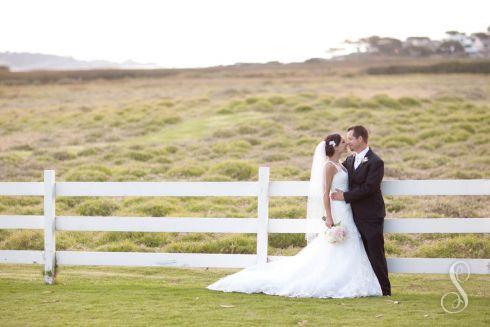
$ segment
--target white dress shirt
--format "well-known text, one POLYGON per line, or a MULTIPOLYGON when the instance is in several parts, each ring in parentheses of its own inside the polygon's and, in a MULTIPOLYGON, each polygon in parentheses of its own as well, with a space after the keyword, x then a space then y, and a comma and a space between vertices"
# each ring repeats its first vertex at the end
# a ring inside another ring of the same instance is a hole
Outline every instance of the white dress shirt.
POLYGON ((364 149, 364 150, 359 153, 356 153, 355 157, 354 168, 355 169, 357 169, 360 164, 368 151, 369 151, 369 146, 364 149))

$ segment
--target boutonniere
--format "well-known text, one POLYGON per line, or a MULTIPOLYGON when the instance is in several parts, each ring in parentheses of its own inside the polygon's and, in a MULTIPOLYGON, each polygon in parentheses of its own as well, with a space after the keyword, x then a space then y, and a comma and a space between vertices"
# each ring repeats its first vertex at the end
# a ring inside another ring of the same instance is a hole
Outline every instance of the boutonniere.
POLYGON ((368 158, 366 157, 364 157, 362 161, 362 163, 364 163, 368 161, 368 158))

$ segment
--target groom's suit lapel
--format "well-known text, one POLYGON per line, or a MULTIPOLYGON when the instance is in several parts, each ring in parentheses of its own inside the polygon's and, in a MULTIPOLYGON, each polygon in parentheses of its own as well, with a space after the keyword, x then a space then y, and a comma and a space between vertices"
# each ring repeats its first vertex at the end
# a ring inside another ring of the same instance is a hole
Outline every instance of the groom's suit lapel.
POLYGON ((350 170, 353 174, 354 170, 355 156, 355 152, 352 156, 351 154, 350 161, 350 170))
POLYGON ((351 186, 353 176, 354 172, 354 167, 355 155, 356 154, 352 155, 348 158, 348 174, 349 186, 351 186))
POLYGON ((371 147, 365 155, 363 160, 362 160, 356 170, 354 165, 355 159, 355 155, 354 158, 352 161, 352 167, 353 175, 355 175, 359 173, 364 167, 366 163, 362 161, 364 161, 367 157, 367 160, 369 160, 372 153, 371 147))

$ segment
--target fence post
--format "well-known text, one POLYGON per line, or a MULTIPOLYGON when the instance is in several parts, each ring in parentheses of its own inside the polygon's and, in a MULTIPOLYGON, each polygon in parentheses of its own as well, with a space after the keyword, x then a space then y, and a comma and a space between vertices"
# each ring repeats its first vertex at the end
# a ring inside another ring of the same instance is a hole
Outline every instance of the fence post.
POLYGON ((44 280, 46 284, 54 284, 56 275, 56 253, 55 230, 55 200, 56 196, 55 191, 55 170, 45 170, 44 173, 44 280))
POLYGON ((268 248, 268 226, 269 204, 269 167, 259 167, 259 182, 258 205, 258 218, 257 241, 257 264, 263 264, 267 262, 268 248))

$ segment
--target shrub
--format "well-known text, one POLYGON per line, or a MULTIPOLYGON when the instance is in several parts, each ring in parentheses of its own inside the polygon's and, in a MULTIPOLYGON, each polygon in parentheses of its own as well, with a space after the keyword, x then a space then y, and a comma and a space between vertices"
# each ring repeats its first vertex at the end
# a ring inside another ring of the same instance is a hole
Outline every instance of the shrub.
POLYGON ((289 166, 285 167, 276 167, 275 174, 281 177, 282 178, 295 177, 299 175, 300 171, 298 168, 292 166, 289 166))
POLYGON ((133 241, 125 239, 120 241, 106 244, 97 247, 97 251, 118 252, 141 252, 142 248, 133 242, 133 241))
POLYGON ((105 118, 104 115, 103 115, 100 114, 96 115, 93 117, 94 121, 100 121, 104 119, 105 118))
POLYGON ((399 248, 396 244, 394 244, 388 240, 384 243, 384 246, 385 250, 388 255, 397 255, 401 254, 401 250, 399 248))
POLYGON ((302 105, 295 108, 296 113, 297 112, 309 112, 313 110, 314 109, 310 106, 306 105, 302 105))
POLYGON ((84 201, 84 199, 80 197, 57 197, 56 201, 58 202, 56 203, 64 206, 67 208, 74 208, 84 201))
POLYGON ((434 257, 471 258, 490 258, 490 238, 471 235, 463 235, 465 236, 460 236, 447 240, 441 240, 434 243, 426 244, 422 245, 418 250, 416 255, 421 257, 436 258, 434 257))
POLYGON ((305 235, 303 234, 270 234, 269 237, 269 245, 276 248, 286 248, 290 246, 297 247, 302 247, 306 246, 307 241, 306 243, 305 235))
POLYGON ((375 95, 371 100, 379 106, 381 106, 389 108, 398 109, 402 107, 398 101, 398 100, 392 98, 387 95, 383 94, 379 94, 381 95, 375 95))
POLYGON ((213 134, 214 137, 222 138, 226 138, 234 136, 235 132, 230 129, 218 129, 220 130, 216 130, 213 134))
POLYGON ((228 160, 230 161, 225 161, 218 164, 212 167, 211 171, 215 173, 230 177, 237 180, 245 180, 251 178, 256 168, 245 162, 233 160, 228 160))
POLYGON ((141 206, 143 207, 138 208, 138 211, 147 216, 156 217, 163 217, 176 210, 176 209, 172 204, 168 203, 148 203, 141 206))
POLYGON ((244 101, 248 104, 253 104, 257 102, 258 100, 259 102, 259 98, 255 97, 250 97, 248 98, 244 101))
POLYGON ((401 105, 409 107, 420 106, 421 102, 418 100, 412 97, 402 97, 398 99, 398 101, 401 105))
POLYGON ((463 130, 469 133, 474 134, 476 132, 475 127, 470 124, 462 123, 456 126, 455 127, 463 130))
POLYGON ((182 118, 178 116, 170 116, 172 117, 167 117, 162 120, 163 124, 176 124, 182 121, 182 118))
POLYGON ((286 148, 291 146, 291 142, 289 140, 285 139, 276 139, 274 140, 273 140, 264 145, 264 148, 267 149, 282 148, 286 148))
POLYGON ((466 170, 459 170, 454 173, 454 177, 458 179, 479 179, 484 177, 482 173, 478 171, 468 170, 464 169, 466 170))
POLYGON ((219 114, 224 114, 222 115, 228 114, 232 114, 233 112, 233 110, 227 107, 224 107, 220 109, 216 112, 219 114))
POLYGON ((444 141, 448 143, 452 143, 466 141, 470 136, 471 135, 467 132, 463 131, 455 131, 445 136, 444 141))
POLYGON ((138 243, 140 243, 148 247, 156 248, 161 247, 169 243, 170 243, 170 239, 168 235, 159 233, 144 233, 145 235, 141 237, 138 241, 138 243))
MULTIPOLYGON (((252 105, 251 109, 258 112, 272 112, 274 109, 270 102, 264 101, 265 100, 260 100, 252 105)), ((247 110, 245 106, 242 111, 247 110)))
POLYGON ((147 152, 132 151, 134 152, 130 152, 126 155, 130 158, 137 161, 146 161, 150 160, 153 156, 151 153, 147 152))
POLYGON ((320 142, 316 139, 311 137, 302 137, 296 141, 297 146, 298 145, 310 144, 315 144, 315 142, 320 142))
POLYGON ((258 132, 258 131, 255 127, 248 125, 240 125, 237 130, 238 134, 254 134, 258 132))
POLYGON ((168 153, 176 153, 178 150, 179 149, 175 146, 169 145, 171 146, 166 146, 165 149, 168 153))
POLYGON ((366 69, 366 74, 397 74, 420 73, 432 74, 435 73, 439 74, 456 73, 490 74, 490 61, 481 60, 479 61, 466 62, 456 61, 448 61, 427 65, 394 65, 378 67, 371 67, 366 69))
POLYGON ((328 105, 332 104, 333 100, 334 102, 334 97, 329 95, 328 95, 324 97, 320 100, 320 103, 324 105, 328 105))
POLYGON ((280 96, 271 96, 273 97, 269 97, 268 100, 272 105, 278 105, 283 104, 287 101, 286 100, 284 97, 280 96))
POLYGON ((337 107, 346 108, 353 107, 351 108, 356 108, 360 107, 361 102, 359 98, 354 96, 349 96, 345 97, 342 97, 338 98, 333 101, 332 106, 337 107))
POLYGON ((432 129, 427 130, 420 132, 417 136, 418 139, 421 140, 429 139, 438 136, 442 135, 445 133, 441 130, 432 128, 432 129))
POLYGON ((28 144, 22 144, 20 145, 14 146, 10 148, 10 150, 19 151, 32 151, 35 149, 28 144))
POLYGON ((261 143, 260 139, 252 137, 246 137, 245 139, 251 146, 252 144, 252 146, 261 144, 261 143))
POLYGON ((206 241, 176 242, 170 244, 166 247, 166 251, 172 252, 203 253, 215 253, 238 254, 242 254, 255 253, 256 249, 256 243, 255 239, 249 237, 238 235, 234 235, 230 236, 226 236, 218 239, 214 239, 206 241))
POLYGON ((305 212, 305 208, 301 207, 302 206, 287 204, 289 205, 283 205, 279 207, 275 207, 271 208, 270 213, 270 217, 279 218, 295 218, 304 217, 306 213, 305 212))
POLYGON ((386 206, 386 210, 389 212, 391 212, 395 213, 403 210, 406 206, 404 201, 400 199, 393 199, 391 200, 387 200, 386 206))
POLYGON ((159 101, 158 104, 159 105, 166 107, 172 107, 176 104, 170 100, 161 100, 163 101, 159 101))
POLYGON ((73 154, 66 151, 57 151, 52 154, 53 158, 60 161, 69 160, 76 158, 76 155, 73 154))
POLYGON ((80 215, 85 216, 109 216, 119 207, 114 203, 108 200, 96 199, 90 199, 85 201, 77 207, 77 211, 80 215))
POLYGON ((441 199, 429 204, 427 208, 427 211, 438 216, 443 217, 459 217, 463 218, 472 217, 476 217, 478 216, 475 209, 478 207, 478 202, 468 201, 461 203, 457 201, 453 201, 442 199, 441 199))
POLYGON ((386 138, 384 141, 384 146, 388 148, 392 148, 401 147, 409 145, 413 145, 417 142, 411 137, 406 135, 396 135, 386 138))
POLYGON ((2 247, 6 249, 12 249, 35 250, 42 250, 44 247, 44 240, 42 231, 28 230, 19 230, 11 233, 7 238, 2 244, 2 247))
POLYGON ((66 176, 66 181, 107 181, 112 174, 111 170, 109 168, 102 166, 97 166, 93 165, 93 166, 80 167, 76 167, 69 171, 66 176))
POLYGON ((201 165, 186 164, 171 168, 167 173, 168 176, 177 177, 196 177, 200 176, 206 172, 206 168, 201 165))
POLYGON ((290 158, 286 155, 277 153, 278 154, 268 154, 264 156, 264 159, 269 162, 280 161, 289 159, 290 158))
POLYGON ((232 153, 237 154, 243 154, 249 150, 251 149, 251 147, 250 143, 244 140, 234 140, 236 141, 228 142, 221 142, 214 144, 212 148, 215 153, 222 154, 232 153))
POLYGON ((228 176, 226 176, 218 174, 207 174, 200 180, 205 181, 221 182, 228 181, 233 181, 234 179, 228 176))
POLYGON ((97 148, 86 148, 86 149, 79 151, 77 154, 78 157, 89 156, 95 155, 101 152, 101 149, 97 148))

